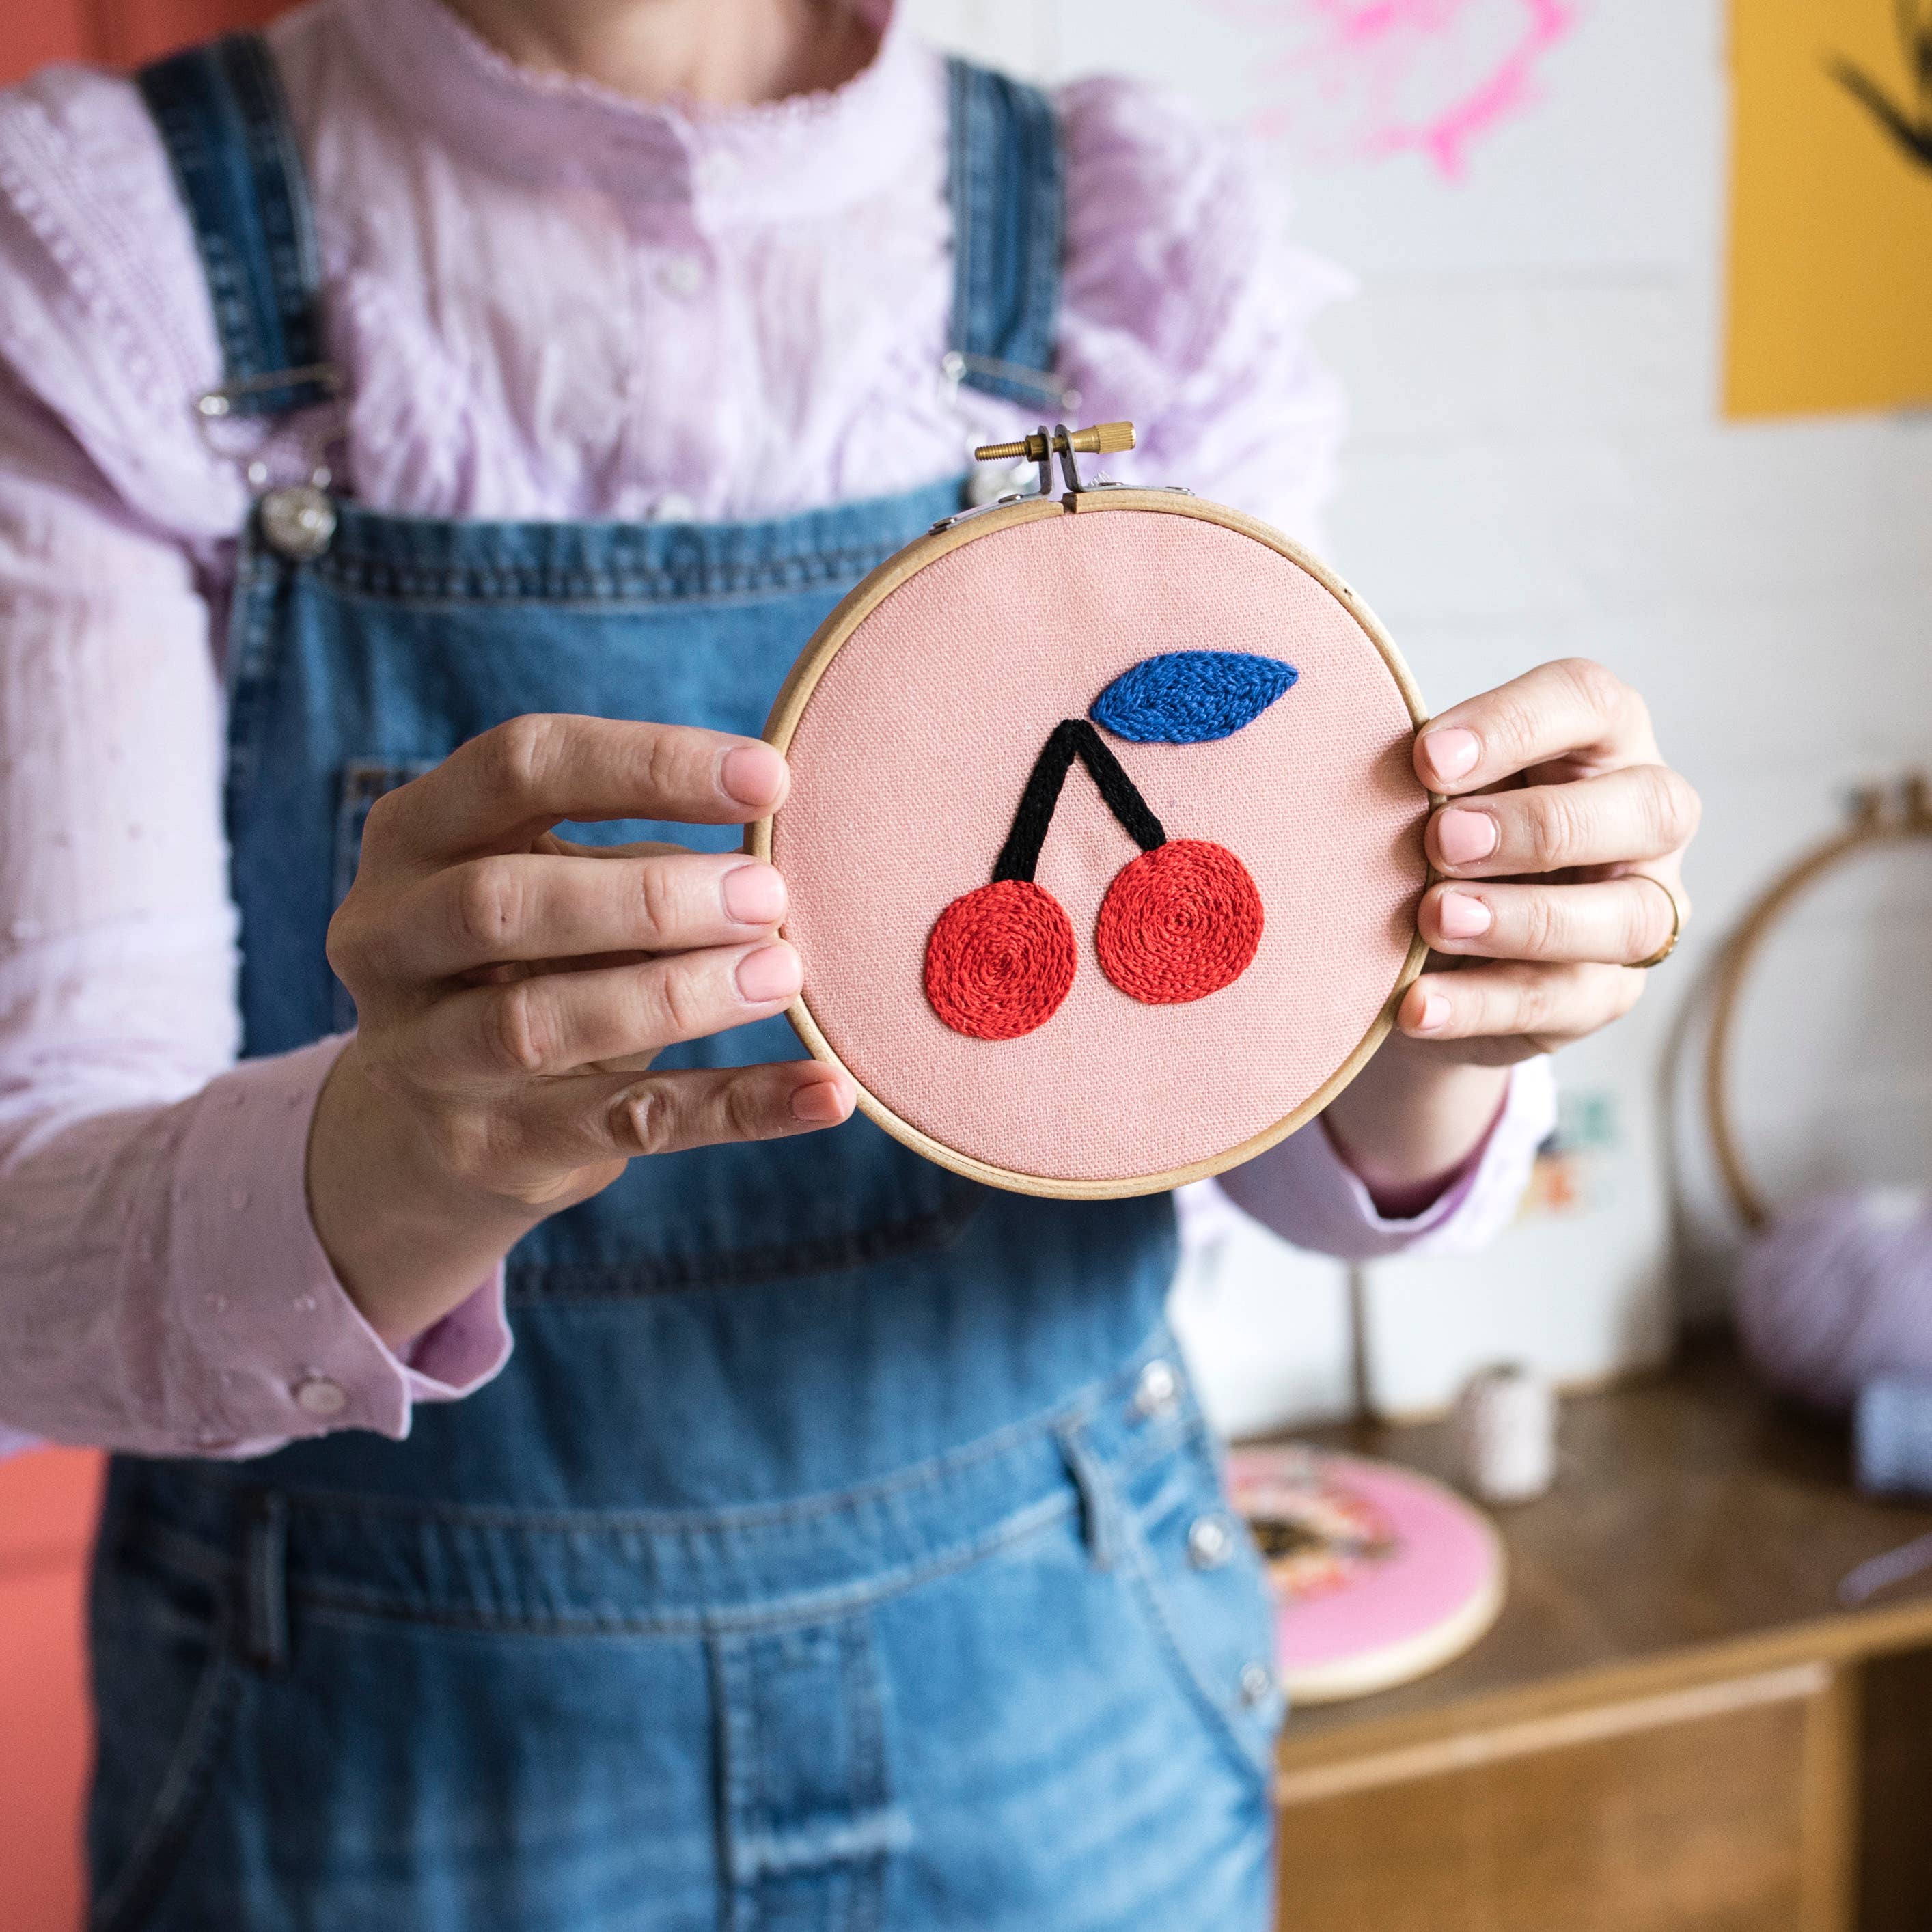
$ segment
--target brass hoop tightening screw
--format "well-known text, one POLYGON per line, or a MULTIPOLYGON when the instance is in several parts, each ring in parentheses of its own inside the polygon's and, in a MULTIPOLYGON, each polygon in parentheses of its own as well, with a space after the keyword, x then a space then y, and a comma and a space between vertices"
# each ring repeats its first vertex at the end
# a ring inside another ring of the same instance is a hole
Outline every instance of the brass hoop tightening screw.
MULTIPOLYGON (((1131 422, 1112 422, 1073 430, 1066 440, 1075 454, 1112 454, 1132 450, 1136 446, 1135 429, 1131 422)), ((980 462, 1024 459, 1036 463, 1046 460, 1058 446, 1052 434, 1036 431, 1019 440, 975 448, 974 459, 980 462)))

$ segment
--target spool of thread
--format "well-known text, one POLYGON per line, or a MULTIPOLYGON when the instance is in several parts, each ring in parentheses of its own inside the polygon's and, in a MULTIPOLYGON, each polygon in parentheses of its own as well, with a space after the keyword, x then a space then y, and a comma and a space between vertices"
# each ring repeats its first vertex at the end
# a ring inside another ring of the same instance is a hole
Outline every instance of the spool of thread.
POLYGON ((1556 1472, 1556 1396, 1548 1381, 1523 1364, 1502 1364, 1478 1372, 1465 1387, 1457 1406, 1456 1427, 1463 1481, 1472 1493, 1493 1504, 1525 1502, 1541 1496, 1552 1486, 1556 1472))

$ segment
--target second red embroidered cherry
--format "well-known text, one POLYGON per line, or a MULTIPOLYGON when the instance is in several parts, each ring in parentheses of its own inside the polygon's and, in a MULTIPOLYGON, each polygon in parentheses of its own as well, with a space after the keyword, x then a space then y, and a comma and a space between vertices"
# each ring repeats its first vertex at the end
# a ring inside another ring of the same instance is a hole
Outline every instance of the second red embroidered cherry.
POLYGON ((1120 990, 1144 1004, 1179 1004, 1198 1000, 1233 982, 1252 963, 1264 924, 1261 896, 1247 868, 1232 850, 1213 842, 1180 838, 1144 852, 1118 872, 1102 900, 1096 926, 1096 950, 1106 976, 1120 990))

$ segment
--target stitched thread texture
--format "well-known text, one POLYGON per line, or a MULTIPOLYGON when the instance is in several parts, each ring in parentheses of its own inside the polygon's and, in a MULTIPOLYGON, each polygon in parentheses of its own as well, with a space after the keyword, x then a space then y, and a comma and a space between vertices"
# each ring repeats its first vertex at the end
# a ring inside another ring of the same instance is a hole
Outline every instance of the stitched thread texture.
POLYGON ((1114 818, 1145 851, 1165 843, 1165 830, 1126 773, 1091 724, 1082 719, 1066 719, 1055 726, 1035 763, 993 872, 994 880, 1032 880, 1066 775, 1076 755, 1082 761, 1114 818))
POLYGON ((1096 921, 1095 946, 1102 969, 1115 987, 1136 999, 1152 1005, 1197 1000, 1232 983, 1248 968, 1258 948, 1264 920, 1259 892, 1246 868, 1232 850, 1210 841, 1178 840, 1143 854, 1118 872, 1103 899, 1096 921))
MULTIPOLYGON (((1071 923, 1058 902, 1035 883, 1035 873, 1068 771, 1076 756, 1085 766, 1114 817, 1143 849, 1110 884, 1097 918, 1094 945, 1104 973, 1118 990, 1146 1004, 1177 1004, 1201 999, 1239 979, 1258 952, 1264 921, 1259 892, 1245 865, 1226 847, 1198 839, 1171 842, 1133 782, 1089 722, 1066 718, 1056 725, 1035 762, 988 884, 957 897, 943 910, 928 936, 923 977, 927 1000, 944 1024, 964 1036, 992 1041, 1018 1039, 1045 1024, 1064 1003, 1074 980, 1077 955, 1071 923)), ((1251 716, 1294 681, 1293 668, 1257 658, 1240 662, 1272 668, 1274 691, 1246 714, 1251 716)), ((1143 661, 1128 677, 1178 658, 1222 659, 1233 654, 1194 652, 1143 661)), ((1248 720, 1246 716, 1213 735, 1227 736, 1248 720)), ((1219 715, 1225 721, 1232 700, 1222 692, 1219 715)))
POLYGON ((1328 1082, 1378 1018, 1404 965, 1424 878, 1427 802, 1408 756, 1414 725, 1396 676, 1352 610, 1286 556, 1203 518, 1115 510, 1029 521, 958 548, 910 578, 858 627, 824 672, 791 748, 794 790, 773 826, 772 854, 794 888, 788 932, 810 962, 810 1010, 832 1049, 884 1108, 959 1156, 1053 1186, 1178 1172, 1269 1130, 1328 1082), (998 1045, 962 1035, 942 1023, 921 990, 926 940, 948 899, 987 881, 1036 753, 1060 720, 1079 716, 1135 662, 1157 652, 1210 646, 1287 661, 1300 672, 1291 691, 1240 733, 1202 746, 1131 745, 1099 728, 1174 838, 1213 838, 1237 852, 1260 889, 1267 923, 1255 961, 1234 983, 1190 1006, 1144 1004, 1106 981, 1093 949, 1097 910, 1116 872, 1138 851, 1095 806, 1084 773, 1072 774, 1037 874, 1070 914, 1081 954, 1073 988, 1052 1020, 1027 1037, 998 1045), (986 613, 1050 613, 1024 635, 986 613))
POLYGON ((1280 660, 1247 653, 1194 650, 1160 654, 1141 661, 1109 684, 1090 707, 1090 716, 1116 736, 1132 742, 1190 744, 1210 742, 1229 736, 1250 722, 1298 682, 1297 668, 1280 660))
POLYGON ((1057 900, 1029 879, 999 879, 956 898, 941 913, 928 939, 923 979, 927 999, 940 1019, 958 1033, 987 1040, 1012 1040, 1035 1030, 1056 1012, 1072 985, 1077 952, 1071 922, 1057 900))
MULTIPOLYGON (((943 1022, 961 1034, 992 1041, 1016 1039, 1038 1029, 1060 1008, 1072 986, 1077 960, 1071 923, 1057 901, 1035 884, 1036 871, 1068 771, 1076 756, 1084 765, 1112 814, 1142 849, 1108 886, 1096 922, 1095 947, 1106 976, 1120 991, 1146 1004, 1193 1002, 1233 983, 1255 959, 1264 922, 1260 895, 1252 875, 1234 853, 1210 841, 1168 842, 1164 829, 1120 762, 1087 719, 1066 718, 1053 728, 1031 770, 989 884, 958 897, 944 910, 928 937, 923 978, 927 1000, 943 1022)), ((1248 653, 1186 650, 1144 658, 1112 682, 1090 706, 1092 718, 1128 741, 1192 744, 1224 738, 1241 729, 1293 686, 1300 674, 1282 661, 1248 653)))

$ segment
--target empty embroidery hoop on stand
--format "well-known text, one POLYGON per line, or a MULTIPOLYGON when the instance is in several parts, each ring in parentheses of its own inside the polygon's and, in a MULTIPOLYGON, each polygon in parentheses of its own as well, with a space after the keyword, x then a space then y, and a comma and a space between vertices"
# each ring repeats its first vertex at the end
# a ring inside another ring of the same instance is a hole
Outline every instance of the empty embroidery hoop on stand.
POLYGON ((805 988, 790 1018, 812 1054, 850 1072, 867 1116, 920 1154, 974 1180, 1024 1193, 1097 1199, 1166 1190, 1249 1160, 1312 1119, 1366 1064, 1426 955, 1414 916, 1428 874, 1422 835, 1432 801, 1412 772, 1412 737, 1427 713, 1396 646, 1351 590, 1318 561, 1264 524, 1184 491, 1085 482, 1077 453, 1131 447, 1130 426, 1047 431, 981 456, 1024 454, 1040 464, 1042 490, 947 518, 858 584, 812 638, 775 702, 764 734, 791 762, 793 787, 780 812, 752 830, 751 850, 784 872, 790 892, 785 933, 804 958, 805 988), (1050 494, 1056 454, 1066 488, 1050 494))

